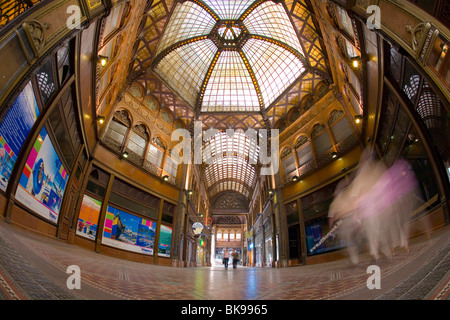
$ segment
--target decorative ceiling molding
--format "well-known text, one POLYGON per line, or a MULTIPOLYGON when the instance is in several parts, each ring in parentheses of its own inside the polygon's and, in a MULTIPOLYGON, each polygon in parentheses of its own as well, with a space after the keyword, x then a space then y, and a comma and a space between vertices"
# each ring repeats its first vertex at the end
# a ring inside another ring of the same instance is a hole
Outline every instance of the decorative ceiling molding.
POLYGON ((246 198, 242 195, 240 193, 234 192, 230 191, 232 192, 224 192, 220 194, 214 199, 213 200, 213 204, 212 208, 214 209, 227 210, 248 210, 248 202, 246 198))

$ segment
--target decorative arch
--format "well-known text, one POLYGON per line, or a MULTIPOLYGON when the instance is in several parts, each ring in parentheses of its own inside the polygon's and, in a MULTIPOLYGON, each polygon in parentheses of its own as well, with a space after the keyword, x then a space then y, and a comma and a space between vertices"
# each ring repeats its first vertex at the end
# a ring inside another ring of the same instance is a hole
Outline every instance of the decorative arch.
POLYGON ((213 205, 213 209, 228 210, 248 210, 248 202, 246 198, 241 194, 237 192, 233 192, 231 191, 229 192, 225 192, 218 195, 214 200, 213 205))
POLYGON ((309 141, 308 137, 305 135, 300 135, 296 140, 294 148, 297 149, 304 145, 305 144, 309 141))
POLYGON ((152 95, 149 95, 145 96, 143 103, 145 107, 146 107, 151 111, 155 113, 158 113, 160 108, 160 104, 157 98, 152 95))

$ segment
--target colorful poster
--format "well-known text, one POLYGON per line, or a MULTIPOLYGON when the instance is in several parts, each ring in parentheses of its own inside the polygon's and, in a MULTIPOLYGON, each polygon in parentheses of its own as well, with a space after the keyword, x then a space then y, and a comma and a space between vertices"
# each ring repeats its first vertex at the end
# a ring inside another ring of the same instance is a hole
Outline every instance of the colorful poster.
POLYGON ((41 131, 32 148, 29 155, 22 173, 16 193, 16 199, 35 212, 52 222, 57 223, 58 218, 65 189, 69 174, 68 174, 63 166, 44 127, 41 131))
POLYGON ((158 256, 169 257, 170 257, 171 246, 172 236, 172 228, 163 225, 162 224, 160 228, 159 241, 158 256))
POLYGON ((31 82, 29 82, 8 111, 5 117, 0 123, 0 189, 4 191, 6 190, 10 177, 12 171, 16 162, 19 153, 25 141, 39 114, 39 110, 31 82))
POLYGON ((107 245, 134 252, 152 255, 154 250, 154 243, 156 224, 154 221, 143 219, 134 215, 125 212, 114 207, 108 206, 106 215, 102 240, 102 243, 107 245))
POLYGON ((98 200, 92 198, 86 195, 84 195, 79 214, 76 234, 90 239, 95 240, 98 227, 98 223, 102 202, 98 200))

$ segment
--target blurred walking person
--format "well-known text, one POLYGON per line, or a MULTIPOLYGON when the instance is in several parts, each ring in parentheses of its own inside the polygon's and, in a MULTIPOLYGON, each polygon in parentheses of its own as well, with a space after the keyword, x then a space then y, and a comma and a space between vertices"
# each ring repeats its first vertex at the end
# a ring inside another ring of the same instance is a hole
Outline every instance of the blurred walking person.
POLYGON ((233 268, 236 268, 237 266, 237 265, 239 258, 239 254, 235 251, 237 250, 233 250, 232 254, 233 262, 233 268))
POLYGON ((224 256, 223 261, 225 268, 226 269, 228 268, 229 258, 230 258, 230 254, 228 250, 229 249, 225 249, 224 251, 223 258, 224 256))

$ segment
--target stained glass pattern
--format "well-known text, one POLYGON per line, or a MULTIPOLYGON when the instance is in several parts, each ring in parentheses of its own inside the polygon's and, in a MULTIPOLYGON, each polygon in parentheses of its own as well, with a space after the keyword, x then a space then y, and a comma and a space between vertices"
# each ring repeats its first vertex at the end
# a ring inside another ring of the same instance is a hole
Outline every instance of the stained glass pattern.
POLYGON ((207 39, 201 41, 193 42, 178 48, 163 58, 158 65, 156 70, 164 79, 172 89, 174 89, 188 104, 195 105, 204 77, 213 59, 217 52, 217 48, 212 41, 207 39))
POLYGON ((221 19, 226 20, 237 20, 245 11, 255 0, 204 0, 203 2, 217 14, 221 19))
POLYGON ((178 4, 173 14, 173 18, 170 19, 163 37, 158 45, 157 54, 159 53, 173 44, 181 41, 199 36, 206 35, 211 32, 212 29, 216 23, 216 20, 207 12, 203 8, 196 4, 188 1, 183 4, 178 4))
POLYGON ((270 1, 261 4, 250 13, 244 21, 244 24, 250 33, 263 36, 280 41, 290 46, 304 56, 303 50, 287 14, 282 4, 276 4, 270 1))
POLYGON ((223 51, 220 56, 214 68, 210 79, 207 85, 203 99, 201 111, 260 111, 260 106, 258 96, 251 77, 240 55, 237 51, 223 51))
POLYGON ((302 63, 298 58, 288 51, 275 44, 256 39, 249 39, 242 49, 245 54, 248 58, 256 76, 257 81, 260 86, 264 101, 266 108, 283 93, 302 73, 305 70, 302 63))

